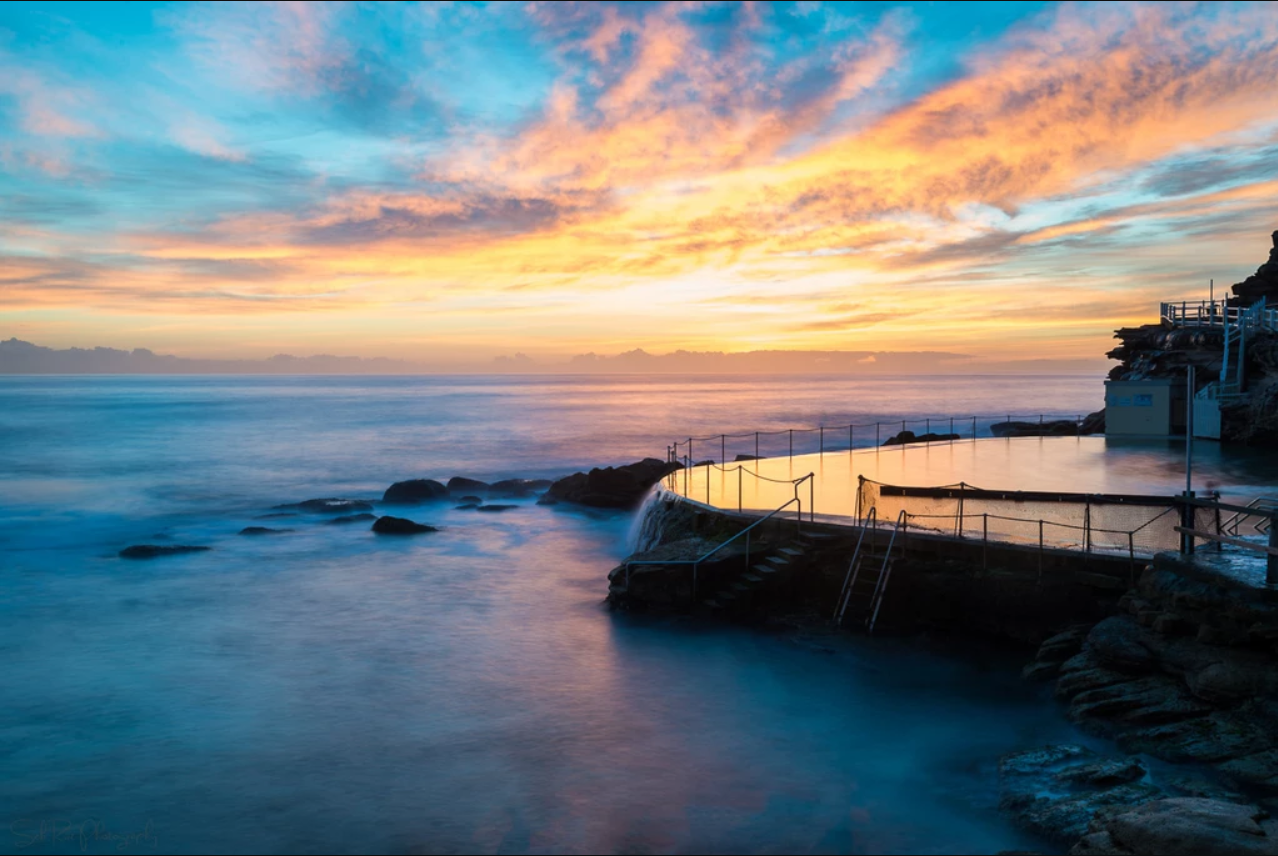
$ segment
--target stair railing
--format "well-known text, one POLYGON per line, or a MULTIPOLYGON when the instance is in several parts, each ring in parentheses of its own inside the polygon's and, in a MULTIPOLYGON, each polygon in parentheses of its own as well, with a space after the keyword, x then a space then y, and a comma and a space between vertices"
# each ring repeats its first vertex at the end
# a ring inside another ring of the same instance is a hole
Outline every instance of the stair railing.
POLYGON ((867 632, 872 634, 882 604, 892 567, 892 553, 897 533, 902 532, 908 524, 907 520, 908 516, 906 510, 901 510, 897 517, 891 538, 884 556, 884 561, 880 571, 879 579, 872 600, 872 611, 866 622, 867 632))
POLYGON ((858 563, 861 557, 861 552, 867 530, 877 528, 877 508, 871 508, 864 521, 857 541, 839 597, 836 603, 833 619, 837 627, 841 626, 843 621, 859 569, 858 563))
POLYGON ((696 559, 674 560, 628 560, 624 563, 626 587, 629 587, 631 566, 655 566, 690 565, 692 569, 692 597, 696 599, 699 566, 732 543, 744 537, 746 542, 745 560, 748 568, 752 549, 751 539, 753 530, 793 505, 797 505, 798 514, 796 519, 797 531, 801 531, 802 517, 802 502, 797 489, 803 482, 813 478, 815 474, 811 473, 794 482, 795 488, 795 496, 696 559))

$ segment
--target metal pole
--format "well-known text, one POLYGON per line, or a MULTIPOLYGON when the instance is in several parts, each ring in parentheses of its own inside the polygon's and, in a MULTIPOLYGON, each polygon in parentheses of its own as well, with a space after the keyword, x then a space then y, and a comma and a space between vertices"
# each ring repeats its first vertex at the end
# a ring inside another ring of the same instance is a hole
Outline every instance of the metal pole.
POLYGON ((1044 524, 1042 519, 1038 520, 1039 528, 1039 544, 1038 567, 1038 583, 1040 587, 1042 583, 1043 563, 1044 539, 1044 524))
POLYGON ((705 468, 706 474, 706 504, 711 506, 710 492, 711 466, 708 463, 705 468))
POLYGON ((755 458, 757 459, 759 456, 759 432, 755 431, 755 458))
POLYGON ((793 429, 789 429, 789 457, 792 458, 793 456, 793 429))
POLYGON ((880 445, 880 423, 876 422, 875 426, 876 428, 876 438, 875 442, 876 450, 880 445))
POLYGON ((743 491, 742 486, 743 482, 742 467, 739 466, 737 470, 738 472, 738 511, 741 512, 743 508, 743 491))
POLYGON ((726 435, 721 434, 721 456, 720 465, 726 465, 726 435))
MULTIPOLYGON (((930 423, 930 417, 925 420, 925 436, 929 435, 931 434, 930 423)), ((930 439, 926 440, 927 445, 930 445, 930 439)))
POLYGON ((982 551, 983 565, 983 570, 988 570, 988 513, 983 513, 983 547, 982 551))
MULTIPOLYGON (((1274 555, 1271 551, 1267 558, 1266 579, 1267 584, 1278 584, 1278 555, 1274 555)), ((1270 523, 1268 541, 1268 546, 1272 549, 1278 549, 1278 521, 1271 516, 1270 523)))
POLYGON ((688 443, 688 457, 690 461, 696 460, 693 456, 693 442, 692 438, 689 438, 688 443))
POLYGON ((1187 376, 1186 423, 1186 496, 1189 496, 1192 490, 1192 478, 1194 429, 1193 418, 1195 388, 1195 366, 1189 365, 1187 376))
POLYGON ((854 445, 853 442, 853 426, 851 423, 848 428, 849 446, 849 453, 851 454, 854 445))
POLYGON ((824 452, 824 429, 822 425, 819 429, 820 433, 820 455, 823 456, 824 452))
POLYGON ((975 441, 977 437, 977 420, 975 416, 972 419, 972 428, 973 440, 975 441))

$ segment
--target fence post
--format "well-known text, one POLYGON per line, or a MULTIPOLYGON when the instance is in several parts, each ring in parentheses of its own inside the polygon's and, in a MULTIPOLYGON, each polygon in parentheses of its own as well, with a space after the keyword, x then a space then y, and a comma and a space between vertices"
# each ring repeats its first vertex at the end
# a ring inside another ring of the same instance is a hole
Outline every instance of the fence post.
POLYGON ((811 472, 808 479, 809 483, 810 500, 809 507, 809 518, 811 522, 814 522, 815 507, 814 494, 814 478, 811 472))
POLYGON ((693 462, 695 459, 693 455, 693 439, 689 437, 688 442, 688 459, 693 462))
POLYGON ((960 481, 959 490, 959 495, 957 519, 958 527, 957 535, 960 539, 963 538, 964 497, 964 484, 960 481))
MULTIPOLYGON (((1278 557, 1271 553, 1267 556, 1266 575, 1266 583, 1271 584, 1278 583, 1278 557)), ((1268 540, 1268 546, 1273 549, 1278 549, 1278 520, 1271 516, 1268 540)))
POLYGON ((758 459, 759 455, 759 433, 757 430, 755 433, 755 458, 758 459))
POLYGON ((789 429, 789 456, 792 460, 793 454, 793 429, 789 429))
MULTIPOLYGON (((928 417, 925 422, 925 436, 931 434, 930 423, 930 417, 928 417)), ((925 444, 930 445, 930 440, 927 440, 925 444)))
POLYGON ((972 432, 974 442, 977 438, 977 420, 974 415, 972 418, 972 432))
POLYGON ((738 510, 740 513, 743 509, 743 501, 742 497, 743 495, 742 486, 743 482, 742 467, 737 467, 738 475, 738 510))
POLYGON ((820 435, 820 455, 823 456, 824 452, 824 429, 821 425, 819 429, 820 435))
POLYGON ((1085 509, 1084 530, 1085 534, 1085 553, 1091 553, 1092 544, 1090 510, 1090 502, 1085 502, 1085 509))
POLYGON ((711 467, 708 463, 705 468, 706 472, 706 505, 711 505, 710 493, 711 467))
POLYGON ((988 513, 983 513, 983 547, 982 552, 983 570, 988 570, 988 513))
POLYGON ((1129 560, 1130 584, 1133 589, 1136 587, 1136 575, 1134 557, 1134 532, 1128 531, 1129 547, 1129 560))
POLYGON ((849 446, 849 455, 852 452, 854 444, 853 443, 853 426, 851 423, 848 428, 849 446))
POLYGON ((876 449, 880 447, 880 423, 876 422, 875 424, 876 430, 876 434, 875 445, 876 449))
POLYGON ((1039 535, 1038 575, 1038 586, 1041 587, 1042 583, 1044 552, 1044 523, 1042 519, 1038 520, 1039 535))
POLYGON ((721 434, 721 456, 720 465, 726 465, 726 435, 721 434))

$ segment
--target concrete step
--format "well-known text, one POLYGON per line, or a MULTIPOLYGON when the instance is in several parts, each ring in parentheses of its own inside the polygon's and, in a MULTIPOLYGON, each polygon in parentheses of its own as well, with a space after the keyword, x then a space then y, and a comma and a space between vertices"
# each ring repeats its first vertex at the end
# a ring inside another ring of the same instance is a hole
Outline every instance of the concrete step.
POLYGON ((743 593, 751 589, 753 587, 744 582, 737 582, 731 585, 732 590, 743 593))
POLYGON ((764 561, 779 567, 783 567, 791 563, 787 557, 772 555, 765 558, 764 561))
POLYGON ((758 574, 752 573, 748 573, 743 576, 745 580, 756 583, 763 581, 764 577, 758 574))
POLYGON ((773 574, 777 572, 778 568, 774 566, 759 564, 752 566, 751 570, 761 574, 773 574))
POLYGON ((804 555, 804 551, 790 547, 781 547, 777 552, 781 553, 792 558, 802 556, 804 555))
POLYGON ((717 600, 713 599, 707 599, 702 601, 703 605, 704 605, 712 609, 721 609, 722 605, 717 600))

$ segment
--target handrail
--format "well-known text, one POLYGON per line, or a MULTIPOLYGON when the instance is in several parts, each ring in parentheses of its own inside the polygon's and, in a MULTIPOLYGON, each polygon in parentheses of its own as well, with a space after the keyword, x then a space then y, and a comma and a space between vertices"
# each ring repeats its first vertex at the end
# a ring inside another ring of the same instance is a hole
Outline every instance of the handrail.
POLYGON ((903 509, 899 514, 886 550, 884 554, 884 559, 874 593, 872 597, 873 611, 867 620, 867 631, 872 634, 882 602, 891 569, 892 552, 897 533, 903 531, 908 524, 908 515, 903 509))
MULTIPOLYGON (((697 569, 699 565, 724 548, 744 535, 747 536, 747 545, 746 560, 748 565, 750 552, 748 533, 795 503, 799 504, 799 524, 802 519, 802 503, 796 492, 796 496, 743 529, 698 558, 689 560, 627 560, 624 564, 626 571, 625 580, 628 588, 630 580, 630 566, 635 565, 693 565, 693 596, 695 599, 697 584, 697 569)), ((798 481, 795 485, 811 477, 810 473, 798 481)))
POLYGON ((850 560, 848 569, 839 598, 836 602, 835 611, 833 618, 836 624, 841 624, 851 593, 851 585, 856 564, 861 551, 866 532, 873 527, 877 533, 877 508, 871 508, 861 528, 854 551, 850 560))

